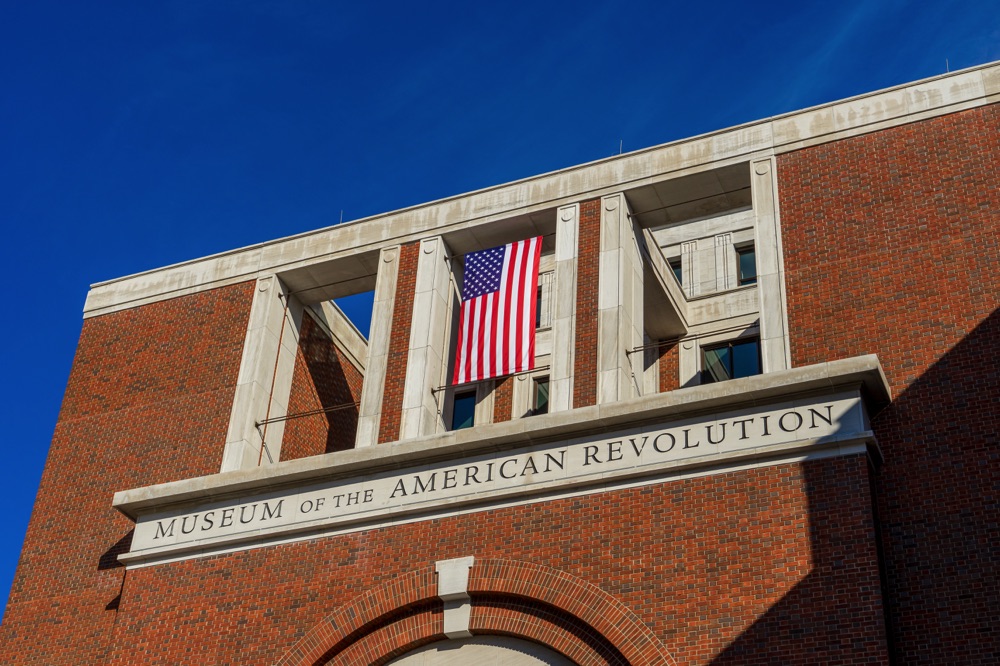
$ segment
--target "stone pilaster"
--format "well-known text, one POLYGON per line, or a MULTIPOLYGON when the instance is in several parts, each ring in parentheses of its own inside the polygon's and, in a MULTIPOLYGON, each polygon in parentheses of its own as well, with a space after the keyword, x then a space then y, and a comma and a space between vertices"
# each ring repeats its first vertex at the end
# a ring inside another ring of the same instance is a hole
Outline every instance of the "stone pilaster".
POLYGON ((643 269, 639 242, 641 237, 628 214, 627 203, 623 194, 602 197, 601 207, 600 270, 598 304, 598 372, 597 403, 618 401, 640 395, 642 390, 642 355, 638 354, 634 370, 628 351, 642 346, 644 337, 643 314, 643 269))
POLYGON ((278 463, 285 422, 270 423, 258 429, 256 423, 286 415, 298 343, 298 334, 303 312, 302 306, 294 296, 290 297, 276 275, 258 279, 251 310, 223 456, 221 471, 231 471, 278 463))
POLYGON ((400 439, 408 439, 445 430, 434 394, 434 389, 446 383, 448 331, 452 311, 450 304, 455 297, 451 279, 450 254, 441 236, 421 240, 417 268, 416 279, 401 416, 400 439))
POLYGON ((382 407, 383 391, 385 382, 395 295, 398 274, 400 249, 398 245, 381 250, 377 275, 368 345, 368 360, 359 408, 358 426, 356 440, 356 449, 377 444, 382 407))
POLYGON ((550 412, 565 411, 573 407, 573 395, 576 303, 579 218, 579 204, 561 207, 557 212, 556 237, 554 259, 554 284, 551 311, 552 349, 550 359, 550 387, 549 408, 550 412))
POLYGON ((755 245, 760 316, 760 335, 763 373, 791 368, 787 313, 787 305, 777 190, 777 181, 773 157, 751 162, 751 175, 753 207, 756 220, 755 229, 755 245))

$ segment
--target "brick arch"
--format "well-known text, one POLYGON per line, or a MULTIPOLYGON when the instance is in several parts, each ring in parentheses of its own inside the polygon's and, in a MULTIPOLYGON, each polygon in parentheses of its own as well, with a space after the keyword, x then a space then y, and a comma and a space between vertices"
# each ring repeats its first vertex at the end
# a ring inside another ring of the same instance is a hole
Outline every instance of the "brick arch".
MULTIPOLYGON (((620 601, 598 587, 571 574, 541 565, 513 560, 477 559, 470 572, 468 591, 472 600, 471 633, 517 636, 549 646, 582 666, 615 664, 645 666, 677 664, 649 628, 620 601)), ((443 607, 437 595, 436 575, 432 564, 376 586, 338 608, 305 635, 278 661, 279 666, 309 666, 365 663, 382 664, 422 645, 443 639, 443 607)))

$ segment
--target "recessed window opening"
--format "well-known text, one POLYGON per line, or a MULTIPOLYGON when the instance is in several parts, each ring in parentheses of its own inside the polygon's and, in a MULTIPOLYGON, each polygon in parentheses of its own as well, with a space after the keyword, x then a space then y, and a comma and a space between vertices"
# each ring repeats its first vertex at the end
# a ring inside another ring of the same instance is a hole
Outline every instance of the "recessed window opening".
POLYGON ((706 384, 761 374, 760 346, 758 337, 731 341, 717 345, 702 348, 702 362, 701 383, 706 384))
POLYGON ((451 430, 457 430, 474 427, 475 422, 476 390, 472 389, 456 393, 453 400, 452 421, 451 430))
POLYGON ((736 248, 738 268, 738 283, 740 286, 753 284, 757 284, 757 271, 755 255, 755 247, 752 245, 736 248))
POLYGON ((679 258, 668 261, 669 265, 671 269, 678 284, 683 285, 682 262, 680 258, 679 258))
POLYGON ((533 382, 532 399, 532 406, 531 415, 548 414, 549 400, 549 376, 536 378, 533 382))

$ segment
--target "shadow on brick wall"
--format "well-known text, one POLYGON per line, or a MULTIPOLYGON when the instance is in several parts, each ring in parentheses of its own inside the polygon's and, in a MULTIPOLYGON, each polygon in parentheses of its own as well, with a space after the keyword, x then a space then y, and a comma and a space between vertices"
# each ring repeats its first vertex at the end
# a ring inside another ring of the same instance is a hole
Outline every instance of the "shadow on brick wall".
POLYGON ((1000 640, 995 630, 994 612, 1000 605, 995 544, 1000 543, 1000 483, 998 479, 1000 406, 1000 310, 995 311, 907 387, 872 422, 885 462, 876 473, 858 456, 804 463, 813 565, 811 571, 712 661, 716 665, 742 664, 883 663, 940 663, 993 664, 1000 655, 1000 640), (872 558, 877 552, 883 564, 880 572, 872 558))

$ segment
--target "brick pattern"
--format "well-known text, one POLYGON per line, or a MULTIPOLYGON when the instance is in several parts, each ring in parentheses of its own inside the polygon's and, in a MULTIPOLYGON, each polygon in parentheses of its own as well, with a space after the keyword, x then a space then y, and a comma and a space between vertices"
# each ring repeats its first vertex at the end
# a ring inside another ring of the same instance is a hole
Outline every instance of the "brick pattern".
POLYGON ((997 433, 1000 429, 1000 366, 996 347, 1000 336, 1000 246, 1000 107, 992 105, 795 152, 777 158, 793 364, 797 366, 877 352, 893 390, 894 402, 873 421, 886 461, 876 483, 888 583, 892 638, 898 664, 994 664, 1000 657, 995 610, 1000 607, 996 551, 1000 538, 996 518, 1000 489, 997 480, 997 433))
POLYGON ((288 406, 288 415, 304 414, 321 409, 337 408, 333 411, 286 420, 280 460, 289 460, 353 448, 357 429, 358 406, 364 376, 337 347, 327 333, 307 312, 303 317, 288 406))
MULTIPOLYGON (((89 661, 113 664, 235 663, 245 664, 312 663, 321 656, 328 661, 361 637, 360 627, 385 626, 383 638, 418 635, 413 626, 429 618, 416 616, 393 630, 391 609, 414 607, 433 593, 433 561, 472 555, 483 565, 489 560, 531 562, 532 570, 494 578, 502 582, 485 586, 477 573, 469 583, 473 592, 525 599, 534 594, 550 609, 564 606, 593 628, 604 622, 635 638, 643 625, 678 663, 808 664, 822 654, 825 663, 882 663, 882 617, 866 458, 861 455, 747 470, 436 519, 132 570, 107 596, 122 592, 116 621, 98 629, 112 651, 89 661), (623 628, 626 617, 635 622, 635 630, 623 628), (501 587, 503 579, 525 588, 501 587), (300 660, 285 655, 297 649, 300 660), (339 620, 330 615, 343 606, 339 620)), ((24 649, 18 663, 77 663, 79 654, 69 643, 49 648, 43 657, 24 649)), ((522 604, 520 622, 545 633, 549 617, 522 604)), ((618 643, 611 628, 597 631, 630 659, 642 651, 618 643)), ((508 611, 489 612, 498 624, 508 611)), ((63 624, 61 631, 73 633, 75 624, 63 624)))
POLYGON ((403 396, 408 356, 410 331, 412 319, 417 267, 419 256, 419 242, 401 245, 391 328, 390 344, 386 364, 386 374, 378 438, 378 443, 386 443, 398 440, 400 431, 403 396))
POLYGON ((496 380, 494 391, 494 411, 493 422, 502 422, 511 420, 513 411, 513 389, 515 378, 512 376, 506 376, 496 380))
POLYGON ((85 320, 63 402, 0 633, 0 652, 8 664, 106 663, 126 575, 115 557, 129 547, 132 523, 111 508, 113 491, 214 473, 219 471, 255 283, 249 282, 164 301, 85 320))
POLYGON ((600 198, 580 202, 580 210, 577 273, 573 408, 596 405, 597 376, 598 312, 601 202, 600 198))
POLYGON ((659 392, 667 392, 680 388, 679 375, 679 354, 680 350, 678 341, 662 341, 659 350, 659 392))

